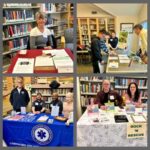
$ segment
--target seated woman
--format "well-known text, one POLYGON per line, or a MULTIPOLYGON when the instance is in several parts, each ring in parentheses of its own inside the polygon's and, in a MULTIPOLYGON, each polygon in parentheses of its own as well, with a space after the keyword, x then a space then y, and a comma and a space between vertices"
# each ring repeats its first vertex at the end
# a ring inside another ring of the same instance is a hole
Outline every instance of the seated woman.
POLYGON ((111 37, 110 37, 108 42, 109 44, 110 49, 112 50, 117 48, 118 42, 118 37, 117 39, 115 31, 112 31, 111 33, 111 37))
POLYGON ((73 112, 73 93, 70 92, 66 94, 66 98, 63 104, 63 111, 64 117, 69 118, 70 113, 73 112))
POLYGON ((30 33, 30 49, 47 49, 56 48, 56 42, 54 37, 53 34, 52 35, 49 29, 45 27, 45 25, 47 21, 45 14, 42 12, 37 12, 35 16, 37 25, 37 27, 33 28, 30 33))
POLYGON ((137 107, 140 107, 142 102, 141 101, 141 96, 140 92, 138 88, 138 86, 135 82, 131 82, 128 86, 127 93, 125 95, 126 105, 128 103, 132 103, 133 104, 137 107))
POLYGON ((32 112, 35 114, 44 113, 45 111, 45 103, 42 99, 42 94, 41 93, 37 93, 37 95, 36 99, 32 104, 32 112))

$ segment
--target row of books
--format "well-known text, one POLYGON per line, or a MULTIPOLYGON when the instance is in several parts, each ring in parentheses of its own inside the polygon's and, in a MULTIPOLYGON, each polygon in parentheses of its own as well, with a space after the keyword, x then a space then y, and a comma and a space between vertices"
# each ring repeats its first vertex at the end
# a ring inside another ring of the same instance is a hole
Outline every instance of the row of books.
MULTIPOLYGON (((126 94, 127 92, 127 90, 117 90, 120 95, 122 96, 126 94)), ((147 91, 140 91, 141 96, 144 97, 148 97, 148 95, 147 91)))
POLYGON ((115 79, 115 85, 118 86, 127 86, 132 82, 136 82, 139 87, 147 87, 148 81, 147 83, 147 79, 139 79, 141 80, 137 79, 131 79, 117 78, 119 79, 115 79))
POLYGON ((54 18, 50 17, 52 16, 47 16, 46 27, 50 27, 54 25, 57 25, 58 20, 54 18))
POLYGON ((89 84, 82 84, 81 87, 81 92, 84 93, 95 93, 99 92, 102 88, 103 87, 99 84, 87 83, 89 84))
POLYGON ((51 3, 44 3, 46 4, 42 4, 42 7, 41 5, 43 12, 48 13, 56 12, 56 9, 55 4, 51 3))
POLYGON ((27 34, 31 31, 32 27, 32 25, 30 24, 17 24, 19 25, 14 25, 6 26, 3 30, 3 36, 4 34, 3 38, 7 38, 19 36, 26 34, 27 34))
POLYGON ((23 38, 11 40, 6 43, 8 44, 3 46, 6 47, 4 49, 5 51, 9 51, 19 49, 25 49, 27 47, 28 39, 30 38, 27 37, 25 37, 23 38))
POLYGON ((22 21, 26 20, 26 21, 30 20, 34 20, 34 17, 33 10, 3 10, 4 23, 10 23, 18 21, 22 21))
POLYGON ((93 98, 91 97, 89 97, 81 96, 81 107, 85 107, 90 104, 90 103, 93 98))
POLYGON ((31 7, 33 5, 30 3, 5 3, 4 2, 3 7, 31 7))
MULTIPOLYGON (((48 103, 52 102, 52 97, 45 97, 42 99, 46 102, 44 103, 48 103)), ((65 101, 65 97, 59 97, 59 100, 63 102, 65 101)), ((49 108, 49 105, 47 105, 46 108, 49 108)))
POLYGON ((52 92, 57 92, 59 94, 64 94, 64 95, 68 93, 69 91, 70 93, 70 89, 65 89, 61 88, 63 89, 53 89, 55 90, 47 89, 32 89, 32 94, 35 94, 40 93, 44 95, 51 95, 52 92))
POLYGON ((114 81, 114 77, 109 76, 111 77, 108 76, 104 78, 102 77, 91 76, 93 77, 80 77, 80 80, 90 81, 88 80, 93 81, 102 81, 104 79, 111 80, 109 81, 114 81))
POLYGON ((55 7, 56 5, 56 12, 62 12, 67 11, 67 4, 65 3, 56 3, 55 7))

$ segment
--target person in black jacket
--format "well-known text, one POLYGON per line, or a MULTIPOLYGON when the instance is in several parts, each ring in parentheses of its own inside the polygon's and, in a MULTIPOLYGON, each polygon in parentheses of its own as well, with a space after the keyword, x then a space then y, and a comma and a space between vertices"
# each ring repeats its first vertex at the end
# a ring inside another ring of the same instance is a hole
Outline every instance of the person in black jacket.
POLYGON ((10 102, 13 108, 13 110, 17 111, 15 112, 19 112, 21 111, 21 107, 27 107, 28 104, 30 100, 29 95, 27 91, 23 86, 23 78, 21 77, 20 76, 17 80, 17 87, 12 90, 10 96, 10 102))
POLYGON ((105 30, 100 30, 98 36, 95 36, 92 38, 91 45, 92 61, 93 65, 93 72, 96 73, 100 73, 100 71, 98 63, 101 63, 102 66, 104 64, 104 62, 102 58, 101 50, 102 50, 107 53, 108 53, 108 49, 107 48, 104 40, 107 33, 105 30))
POLYGON ((52 106, 58 106, 59 108, 59 113, 61 116, 63 109, 63 105, 62 101, 58 99, 58 93, 53 93, 52 96, 52 101, 49 105, 50 113, 52 109, 52 106))

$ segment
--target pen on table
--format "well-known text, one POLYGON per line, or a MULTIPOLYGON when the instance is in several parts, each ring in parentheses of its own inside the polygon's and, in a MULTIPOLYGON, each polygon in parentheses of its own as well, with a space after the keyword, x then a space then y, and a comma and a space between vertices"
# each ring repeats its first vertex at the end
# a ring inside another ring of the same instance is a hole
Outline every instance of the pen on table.
POLYGON ((50 57, 50 58, 55 56, 57 55, 53 55, 51 56, 50 57))

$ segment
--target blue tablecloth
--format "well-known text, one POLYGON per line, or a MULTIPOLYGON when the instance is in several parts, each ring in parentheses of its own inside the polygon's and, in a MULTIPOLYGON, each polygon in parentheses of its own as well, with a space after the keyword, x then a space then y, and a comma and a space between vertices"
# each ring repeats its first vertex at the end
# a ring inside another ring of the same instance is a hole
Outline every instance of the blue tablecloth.
MULTIPOLYGON (((8 146, 26 146, 30 147, 43 146, 73 146, 73 124, 71 124, 68 126, 65 125, 65 122, 63 122, 55 120, 54 121, 51 125, 47 122, 37 122, 37 119, 44 114, 39 114, 32 117, 29 119, 25 119, 26 117, 28 115, 25 115, 25 118, 22 119, 18 121, 9 120, 5 119, 3 121, 3 136, 4 140, 8 146)), ((49 115, 47 114, 49 117, 50 118, 54 118, 49 115)))

